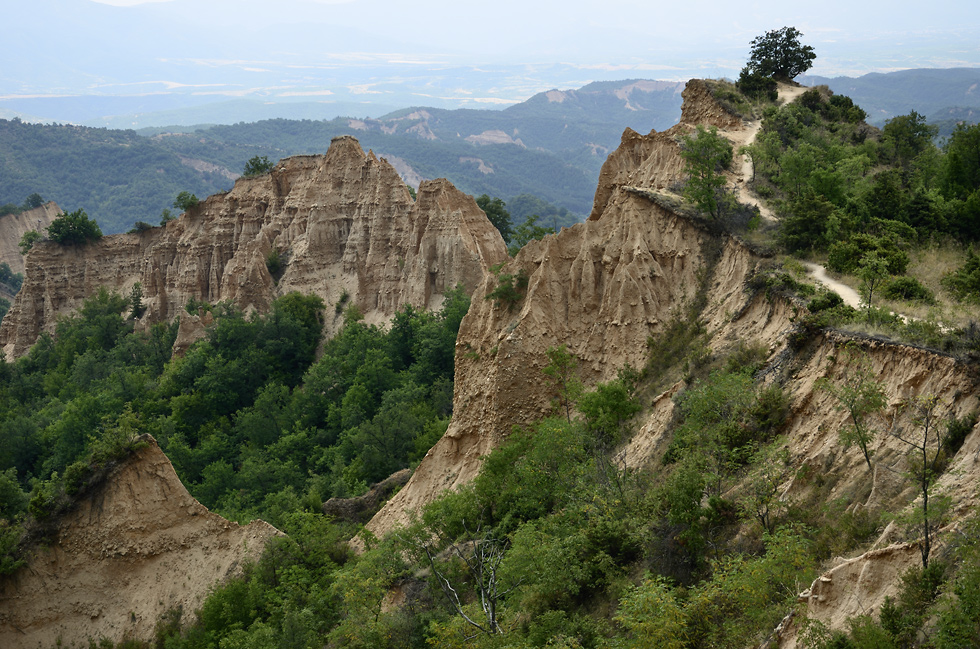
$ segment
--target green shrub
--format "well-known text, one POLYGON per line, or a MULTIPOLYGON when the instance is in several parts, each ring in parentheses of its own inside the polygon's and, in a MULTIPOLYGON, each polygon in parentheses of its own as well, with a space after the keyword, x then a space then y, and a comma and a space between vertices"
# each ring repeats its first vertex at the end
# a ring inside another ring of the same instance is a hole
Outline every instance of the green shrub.
POLYGON ((136 221, 133 227, 127 233, 138 233, 146 231, 152 229, 154 226, 146 222, 140 221, 136 221))
POLYGON ((522 267, 516 274, 502 273, 497 276, 497 286, 493 290, 486 294, 485 299, 490 300, 494 300, 497 307, 506 306, 508 311, 512 311, 515 307, 524 297, 529 281, 529 277, 522 267))
POLYGON ((267 156, 258 156, 256 155, 247 161, 243 170, 243 176, 249 178, 261 175, 271 171, 275 164, 269 160, 267 156))
POLYGON ((944 445, 944 452, 951 458, 958 452, 964 443, 967 436, 972 432, 978 421, 978 413, 973 412, 960 418, 951 418, 947 423, 947 432, 943 439, 944 445))
POLYGON ((350 292, 344 289, 338 299, 334 306, 336 315, 340 315, 342 313, 346 305, 350 299, 350 292))
POLYGON ((271 276, 277 281, 282 270, 282 259, 277 249, 272 249, 266 256, 266 263, 267 269, 271 276))
POLYGON ((18 244, 22 254, 25 255, 30 251, 35 243, 43 238, 42 234, 36 230, 30 230, 25 232, 18 244))
POLYGON ((741 93, 750 98, 757 99, 763 99, 774 103, 778 98, 777 85, 776 81, 770 77, 756 72, 750 71, 749 67, 744 67, 741 71, 736 85, 741 93))
POLYGON ((183 212, 187 212, 197 205, 199 204, 199 199, 193 194, 187 191, 181 191, 177 196, 173 202, 173 207, 182 211, 183 212))
POLYGON ((55 471, 50 480, 40 480, 35 483, 28 505, 28 512, 36 521, 44 521, 54 513, 57 507, 60 494, 58 475, 55 471))
POLYGON ((912 302, 922 302, 928 304, 935 304, 935 297, 932 292, 915 278, 906 276, 901 276, 888 281, 881 290, 881 295, 885 298, 893 300, 900 300, 912 302))
POLYGON ((980 302, 980 257, 971 248, 967 253, 967 259, 961 267, 945 275, 941 280, 942 287, 957 300, 963 302, 980 302))
POLYGON ((11 524, 5 520, 0 520, 0 576, 12 574, 27 563, 19 551, 20 542, 24 531, 22 526, 17 524, 11 524))
POLYGON ((820 292, 818 295, 809 301, 807 308, 811 313, 817 313, 843 305, 843 298, 837 293, 829 290, 820 292))
POLYGON ((660 386, 670 370, 680 366, 688 359, 693 349, 706 340, 707 334, 704 325, 696 319, 691 320, 678 318, 668 323, 663 331, 656 335, 648 337, 647 341, 648 351, 648 361, 643 373, 653 379, 656 386, 660 386))
POLYGON ((909 256, 890 239, 866 234, 858 233, 845 240, 838 241, 830 246, 826 267, 830 270, 841 273, 853 273, 858 269, 862 258, 869 253, 875 252, 886 261, 888 272, 893 275, 901 275, 905 273, 909 263, 909 256))
POLYGON ((77 461, 67 467, 64 472, 63 479, 65 493, 68 495, 74 495, 83 489, 86 482, 92 473, 92 469, 88 462, 82 461, 77 461))
POLYGON ((48 235, 51 240, 63 245, 77 245, 100 239, 102 235, 101 230, 96 222, 88 217, 84 210, 80 209, 70 213, 64 212, 58 215, 52 223, 47 228, 48 235))
POLYGON ((588 430, 599 440, 601 445, 605 447, 616 445, 626 436, 626 424, 641 408, 640 404, 632 397, 626 385, 618 379, 610 382, 598 384, 593 391, 586 392, 580 396, 576 407, 584 416, 588 430))
POLYGON ((192 315, 199 315, 200 311, 208 312, 212 311, 212 305, 204 301, 192 296, 185 305, 185 310, 192 315))

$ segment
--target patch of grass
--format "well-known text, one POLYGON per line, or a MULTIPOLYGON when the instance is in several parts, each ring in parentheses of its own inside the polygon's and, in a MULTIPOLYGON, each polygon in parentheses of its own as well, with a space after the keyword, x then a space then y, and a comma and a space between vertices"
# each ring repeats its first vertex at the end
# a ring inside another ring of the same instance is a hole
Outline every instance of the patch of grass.
POLYGON ((705 80, 706 84, 710 90, 715 101, 727 112, 742 119, 750 120, 755 117, 754 105, 748 98, 739 91, 735 84, 724 80, 705 80))

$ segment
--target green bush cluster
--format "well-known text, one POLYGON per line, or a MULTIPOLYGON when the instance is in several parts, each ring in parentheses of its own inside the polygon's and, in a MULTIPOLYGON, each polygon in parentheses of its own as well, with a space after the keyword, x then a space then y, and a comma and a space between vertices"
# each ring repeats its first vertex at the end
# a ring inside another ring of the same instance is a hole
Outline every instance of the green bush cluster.
POLYGON ((451 406, 455 334, 470 302, 461 288, 449 293, 439 314, 403 309, 388 332, 352 319, 325 347, 319 362, 313 363, 324 319, 320 299, 292 293, 277 299, 268 315, 247 318, 229 304, 212 307, 217 322, 182 358, 170 359, 177 325, 157 325, 145 334, 133 331, 130 300, 103 290, 85 303, 79 313, 60 321, 54 335, 44 335, 29 353, 14 363, 0 363, 0 444, 5 449, 0 471, 12 471, 19 488, 33 495, 0 517, 13 522, 29 512, 37 522, 56 515, 100 476, 101 468, 118 461, 136 434, 152 433, 194 495, 231 518, 263 517, 273 521, 308 502, 318 504, 331 495, 358 494, 371 484, 419 459, 445 430, 451 406))
POLYGON ((971 247, 967 252, 967 258, 961 267, 945 275, 941 280, 942 287, 956 299, 963 302, 980 303, 980 258, 971 247))
MULTIPOLYGON (((827 253, 827 268, 839 273, 858 274, 868 257, 876 255, 886 263, 880 294, 891 299, 932 303, 935 297, 912 278, 902 277, 909 266, 909 249, 939 236, 969 242, 980 238, 980 168, 968 153, 980 138, 980 126, 961 125, 940 149, 932 142, 936 131, 916 112, 890 119, 880 132, 864 124, 865 113, 846 96, 832 95, 824 88, 813 88, 802 94, 798 101, 781 108, 766 107, 763 126, 755 143, 745 148, 755 167, 754 184, 758 193, 766 195, 781 217, 777 238, 789 253, 827 253)), ((970 299, 976 290, 970 288, 974 263, 970 257, 964 267, 944 278, 944 288, 960 299, 970 299)))
POLYGON ((98 240, 102 237, 102 232, 95 220, 88 217, 84 210, 80 209, 69 213, 65 212, 59 214, 47 228, 48 238, 57 243, 64 245, 79 245, 98 240))
POLYGON ((486 294, 485 299, 494 301, 498 307, 506 306, 508 311, 513 311, 517 304, 524 298, 530 278, 522 267, 515 273, 501 273, 497 268, 497 286, 486 294))

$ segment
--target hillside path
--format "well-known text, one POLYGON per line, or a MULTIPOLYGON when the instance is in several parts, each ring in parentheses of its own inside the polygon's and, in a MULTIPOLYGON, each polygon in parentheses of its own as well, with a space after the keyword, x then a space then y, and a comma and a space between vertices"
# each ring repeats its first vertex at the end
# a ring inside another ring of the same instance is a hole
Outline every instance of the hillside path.
MULTIPOLYGON (((736 169, 735 188, 739 202, 757 207, 762 218, 769 221, 776 221, 775 217, 771 210, 753 193, 749 191, 748 182, 752 178, 753 168, 751 158, 747 155, 740 155, 740 166, 736 169)), ((860 309, 864 302, 859 293, 853 288, 828 276, 825 267, 812 262, 803 262, 809 276, 816 281, 839 294, 847 305, 860 309)), ((761 128, 761 120, 747 121, 742 129, 724 133, 731 140, 736 153, 740 147, 754 143, 761 128)), ((784 104, 790 103, 810 88, 779 83, 778 90, 779 103, 784 104)))
MULTIPOLYGON (((761 217, 768 221, 776 221, 775 217, 771 210, 759 200, 757 196, 749 191, 748 182, 753 176, 753 164, 749 155, 739 155, 740 163, 735 174, 735 189, 738 201, 758 208, 761 217)), ((761 119, 744 122, 743 128, 725 132, 725 136, 731 141, 736 155, 741 147, 754 143, 761 128, 761 119)), ((777 90, 779 103, 784 104, 789 103, 809 89, 786 84, 779 84, 777 90)))
POLYGON ((839 294, 846 304, 856 309, 863 308, 863 300, 859 293, 851 287, 828 276, 824 266, 811 262, 805 262, 802 263, 806 268, 809 276, 833 291, 839 294))

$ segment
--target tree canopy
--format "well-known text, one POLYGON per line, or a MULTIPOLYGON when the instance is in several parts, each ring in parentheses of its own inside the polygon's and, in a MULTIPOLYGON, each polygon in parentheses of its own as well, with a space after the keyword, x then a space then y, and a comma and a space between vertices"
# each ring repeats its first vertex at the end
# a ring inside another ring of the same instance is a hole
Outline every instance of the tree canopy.
POLYGON ((488 194, 483 194, 476 199, 477 205, 485 212, 492 225, 497 228, 503 238, 505 243, 509 243, 513 234, 512 223, 510 213, 506 210, 504 201, 498 197, 491 198, 488 194))
POLYGON ((692 201, 700 210, 715 218, 720 217, 724 203, 724 193, 725 177, 721 172, 731 164, 733 156, 732 144, 717 132, 717 128, 713 127, 709 130, 700 125, 694 133, 682 137, 681 155, 685 161, 685 170, 689 178, 684 191, 685 197, 692 201))
POLYGON ((270 171, 274 165, 267 156, 260 156, 256 155, 247 161, 242 172, 244 177, 252 177, 261 175, 270 171))
POLYGON ((68 245, 82 244, 102 238, 101 230, 96 221, 88 217, 83 209, 79 209, 72 212, 63 212, 59 214, 47 229, 50 239, 60 244, 68 245))
POLYGON ((185 190, 180 192, 174 200, 172 204, 174 208, 181 210, 182 212, 186 212, 195 206, 200 202, 196 195, 185 190))
POLYGON ((811 46, 804 45, 798 40, 803 34, 793 27, 783 27, 782 29, 768 31, 765 35, 757 37, 751 42, 750 58, 746 67, 749 74, 754 74, 779 80, 790 80, 803 73, 811 67, 816 56, 811 46))

